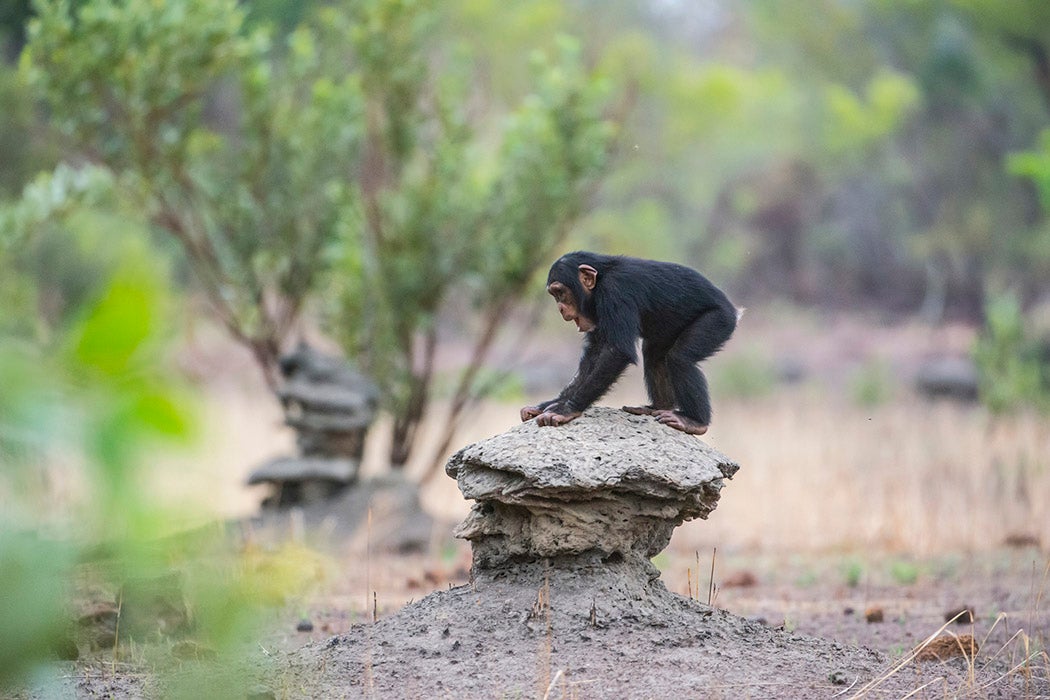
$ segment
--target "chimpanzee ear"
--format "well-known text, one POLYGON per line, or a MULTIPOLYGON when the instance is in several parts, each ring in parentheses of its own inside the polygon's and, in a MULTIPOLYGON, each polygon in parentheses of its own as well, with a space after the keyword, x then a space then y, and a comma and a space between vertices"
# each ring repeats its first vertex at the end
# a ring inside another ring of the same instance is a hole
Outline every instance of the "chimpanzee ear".
POLYGON ((593 291, 597 280, 597 270, 590 265, 582 264, 578 266, 579 278, 581 284, 586 291, 589 292, 593 291))

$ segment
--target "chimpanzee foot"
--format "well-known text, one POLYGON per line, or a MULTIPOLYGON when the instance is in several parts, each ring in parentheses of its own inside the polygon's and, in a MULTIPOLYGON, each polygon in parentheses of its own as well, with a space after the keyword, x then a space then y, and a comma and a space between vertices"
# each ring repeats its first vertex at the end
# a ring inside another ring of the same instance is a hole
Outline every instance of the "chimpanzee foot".
POLYGON ((621 410, 634 415, 654 415, 655 409, 651 406, 623 406, 621 410))
POLYGON ((546 411, 536 416, 536 423, 540 426, 559 426, 564 425, 578 418, 583 413, 579 412, 572 412, 564 414, 555 413, 550 411, 546 411))
POLYGON ((655 416, 660 423, 689 434, 696 435, 704 435, 707 431, 709 427, 698 422, 673 410, 657 410, 650 414, 655 416))

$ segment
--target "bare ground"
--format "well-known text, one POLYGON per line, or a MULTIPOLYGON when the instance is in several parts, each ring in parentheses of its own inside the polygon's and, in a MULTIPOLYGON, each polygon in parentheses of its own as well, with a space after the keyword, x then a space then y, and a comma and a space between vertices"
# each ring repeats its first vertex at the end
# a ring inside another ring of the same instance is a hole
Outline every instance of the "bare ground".
POLYGON ((363 556, 347 549, 333 563, 335 577, 319 583, 312 594, 275 609, 262 634, 231 654, 171 638, 151 651, 136 645, 86 654, 79 662, 55 665, 53 674, 19 697, 204 697, 669 698, 756 698, 907 697, 1026 698, 1050 698, 1050 661, 1045 652, 1050 633, 1050 587, 1045 579, 1046 555, 1033 548, 997 550, 978 555, 910 560, 891 555, 869 555, 859 578, 850 573, 858 554, 790 557, 732 553, 718 556, 713 586, 709 588, 710 556, 700 563, 702 585, 697 585, 695 554, 673 546, 662 560, 662 579, 633 584, 615 572, 619 563, 566 573, 538 562, 502 578, 484 574, 471 584, 462 568, 462 558, 428 554, 363 556), (910 660, 912 650, 938 632, 974 636, 980 648, 972 662, 963 656, 944 662, 910 660), (945 625, 945 613, 967 606, 975 611, 973 623, 945 625), (374 608, 364 600, 365 576, 377 588, 374 608), (882 609, 882 622, 867 622, 865 611, 882 609), (305 617, 313 631, 295 631, 305 617))

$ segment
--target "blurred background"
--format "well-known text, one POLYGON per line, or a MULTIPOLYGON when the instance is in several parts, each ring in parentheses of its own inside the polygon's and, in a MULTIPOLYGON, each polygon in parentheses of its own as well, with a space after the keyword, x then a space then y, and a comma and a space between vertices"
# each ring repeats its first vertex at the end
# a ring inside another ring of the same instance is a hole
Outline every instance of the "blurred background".
MULTIPOLYGON (((440 524, 458 520, 468 507, 441 468, 455 448, 514 426, 520 407, 555 395, 575 371, 580 341, 542 292, 547 268, 563 252, 582 249, 680 262, 702 271, 748 311, 727 349, 704 365, 713 387, 715 423, 705 439, 743 465, 710 521, 686 526, 675 536, 678 548, 750 552, 888 551, 920 556, 1050 542, 1050 5, 1042 0, 573 1, 275 0, 4 0, 0 12, 0 584, 19 633, 0 645, 0 684, 60 634, 69 589, 82 590, 85 560, 102 588, 181 567, 195 592, 195 620, 260 599, 253 574, 291 556, 284 550, 223 549, 209 529, 294 505, 326 503, 377 479, 409 493, 408 506, 440 524), (201 567, 201 539, 222 550, 201 567)), ((632 369, 603 402, 636 404, 645 395, 640 373, 632 369)))

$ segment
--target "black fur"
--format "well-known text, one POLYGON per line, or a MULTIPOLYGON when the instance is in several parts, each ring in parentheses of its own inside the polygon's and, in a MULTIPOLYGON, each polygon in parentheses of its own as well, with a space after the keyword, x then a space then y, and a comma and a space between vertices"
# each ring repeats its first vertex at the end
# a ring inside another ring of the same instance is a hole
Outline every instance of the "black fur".
POLYGON ((673 409, 705 426, 711 422, 711 410, 706 379, 696 364, 721 349, 736 327, 737 311, 726 295, 698 272, 678 264, 578 251, 562 257, 551 266, 547 283, 558 281, 569 289, 580 313, 595 322, 595 328, 587 333, 577 375, 557 398, 539 405, 545 411, 567 414, 584 410, 603 395, 629 365, 637 362, 636 340, 641 337, 645 381, 653 409, 673 409), (578 268, 583 263, 598 270, 594 291, 588 295, 580 282, 578 268))

